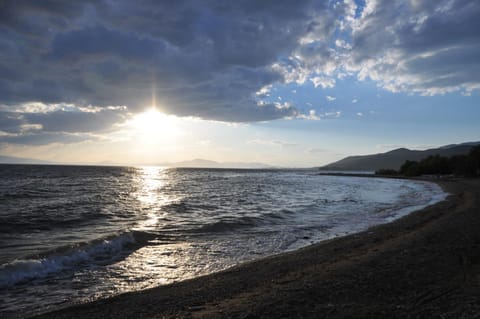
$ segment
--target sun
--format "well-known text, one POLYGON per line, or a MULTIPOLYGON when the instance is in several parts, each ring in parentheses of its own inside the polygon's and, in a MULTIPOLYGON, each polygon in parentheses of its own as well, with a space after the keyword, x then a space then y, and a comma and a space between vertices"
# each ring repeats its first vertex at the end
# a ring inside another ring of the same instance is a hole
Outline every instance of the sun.
POLYGON ((159 141, 178 136, 179 132, 178 121, 177 117, 164 114, 158 111, 154 108, 150 108, 144 112, 137 115, 130 121, 130 126, 134 131, 137 136, 146 141, 159 141))

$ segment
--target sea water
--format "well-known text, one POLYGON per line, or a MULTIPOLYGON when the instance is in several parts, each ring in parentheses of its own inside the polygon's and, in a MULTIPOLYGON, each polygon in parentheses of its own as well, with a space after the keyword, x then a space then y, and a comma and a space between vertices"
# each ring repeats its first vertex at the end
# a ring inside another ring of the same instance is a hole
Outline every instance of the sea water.
POLYGON ((446 195, 436 184, 418 181, 375 178, 325 176, 314 170, 247 170, 140 167, 46 166, 36 165, 0 165, 0 317, 36 313, 127 292, 170 283, 221 270, 242 262, 295 249, 324 240, 364 230, 371 226, 391 221, 413 211, 443 199, 446 195))

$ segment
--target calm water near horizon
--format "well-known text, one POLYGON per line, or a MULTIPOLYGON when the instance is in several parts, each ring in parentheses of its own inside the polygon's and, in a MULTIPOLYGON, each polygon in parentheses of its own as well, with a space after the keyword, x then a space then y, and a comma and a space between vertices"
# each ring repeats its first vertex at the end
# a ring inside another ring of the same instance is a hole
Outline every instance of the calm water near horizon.
POLYGON ((427 182, 374 178, 324 176, 313 170, 168 169, 158 167, 124 167, 0 165, 0 317, 37 312, 173 282, 221 270, 245 261, 302 247, 323 240, 363 230, 373 225, 389 222, 410 212, 443 199, 447 195, 435 184, 427 182))

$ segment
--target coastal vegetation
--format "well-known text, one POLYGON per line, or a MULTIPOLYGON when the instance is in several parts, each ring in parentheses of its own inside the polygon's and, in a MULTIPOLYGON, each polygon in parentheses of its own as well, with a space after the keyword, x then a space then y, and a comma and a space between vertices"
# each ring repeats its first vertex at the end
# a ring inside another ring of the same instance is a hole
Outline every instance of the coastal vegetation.
POLYGON ((419 161, 406 160, 401 166, 399 170, 391 169, 380 169, 375 172, 376 175, 390 175, 388 176, 401 175, 411 177, 425 175, 453 175, 467 177, 475 177, 480 175, 480 145, 473 147, 468 154, 449 156, 431 155, 419 161))

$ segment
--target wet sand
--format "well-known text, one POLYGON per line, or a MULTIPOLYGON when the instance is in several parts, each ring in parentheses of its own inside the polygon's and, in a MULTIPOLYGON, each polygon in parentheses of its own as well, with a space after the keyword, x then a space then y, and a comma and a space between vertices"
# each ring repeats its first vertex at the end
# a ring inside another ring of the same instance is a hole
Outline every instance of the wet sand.
POLYGON ((451 179, 438 182, 451 195, 447 200, 411 214, 391 223, 374 227, 364 232, 323 242, 296 251, 251 262, 218 273, 148 290, 124 294, 108 299, 71 307, 41 316, 41 318, 385 318, 480 318, 480 180, 451 179))

